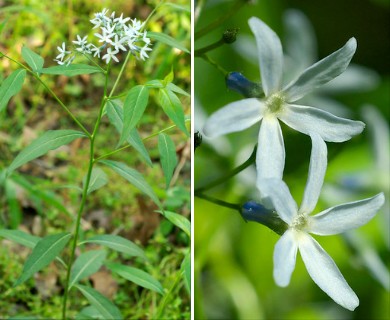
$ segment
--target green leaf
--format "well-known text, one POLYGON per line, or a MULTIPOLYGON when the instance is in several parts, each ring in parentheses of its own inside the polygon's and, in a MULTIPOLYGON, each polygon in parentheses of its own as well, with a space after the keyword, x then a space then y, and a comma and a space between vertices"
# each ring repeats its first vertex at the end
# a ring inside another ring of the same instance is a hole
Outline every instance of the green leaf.
POLYGON ((21 231, 19 230, 1 229, 0 232, 0 237, 3 237, 9 240, 27 247, 30 248, 34 248, 41 238, 21 231))
POLYGON ((84 308, 76 315, 75 320, 89 320, 104 319, 100 312, 94 307, 92 306, 88 306, 84 308))
POLYGON ((38 70, 43 68, 44 60, 41 56, 29 49, 28 47, 24 46, 22 48, 22 56, 23 58, 31 68, 33 71, 37 72, 38 70))
POLYGON ((189 94, 185 91, 179 87, 172 83, 168 83, 167 85, 167 89, 168 89, 174 92, 184 95, 188 97, 190 97, 190 94, 189 94))
POLYGON ((5 196, 7 200, 8 205, 9 219, 9 226, 13 229, 19 228, 18 227, 22 221, 23 214, 21 209, 21 205, 19 200, 17 196, 17 185, 11 179, 7 179, 5 182, 5 196))
POLYGON ((99 292, 92 288, 77 284, 73 285, 85 296, 92 306, 94 306, 103 317, 105 320, 111 319, 116 320, 123 319, 119 309, 107 298, 99 292))
POLYGON ((109 160, 101 160, 100 162, 106 165, 116 172, 132 184, 141 191, 147 195, 155 202, 158 207, 162 207, 160 202, 154 191, 139 172, 129 167, 123 163, 109 160))
POLYGON ((168 188, 170 184, 173 174, 175 168, 177 164, 177 158, 176 151, 174 143, 170 137, 164 133, 160 133, 158 137, 158 148, 160 155, 160 160, 166 181, 166 188, 168 188))
POLYGON ((50 150, 53 150, 61 146, 69 143, 77 138, 86 137, 84 133, 78 131, 72 130, 49 130, 40 137, 35 140, 28 146, 20 152, 11 164, 8 169, 8 175, 14 170, 26 163, 41 156, 45 154, 50 150))
POLYGON ((162 295, 164 294, 163 288, 159 281, 155 279, 149 274, 142 270, 133 267, 125 266, 120 264, 114 263, 106 263, 105 265, 112 271, 116 273, 122 277, 137 284, 138 285, 143 287, 154 291, 162 295))
POLYGON ((191 259, 190 250, 188 250, 182 263, 181 268, 182 273, 184 281, 185 284, 188 292, 190 295, 191 289, 191 259))
POLYGON ((38 72, 44 74, 59 75, 72 76, 102 72, 102 71, 103 70, 98 67, 84 64, 72 64, 68 66, 64 65, 55 66, 47 68, 42 68, 38 70, 38 72))
POLYGON ((156 88, 160 89, 161 88, 165 88, 165 84, 161 81, 163 80, 152 80, 148 81, 145 85, 147 87, 152 88, 156 88))
POLYGON ((179 98, 170 90, 164 89, 159 89, 159 101, 164 111, 167 115, 177 126, 181 130, 189 137, 189 134, 185 125, 185 121, 184 112, 179 98))
POLYGON ((169 74, 164 78, 163 82, 165 85, 165 86, 172 82, 174 80, 174 76, 173 69, 172 67, 171 70, 169 74))
POLYGON ((191 224, 189 220, 185 217, 179 214, 169 211, 163 210, 165 211, 157 211, 159 212, 167 219, 172 223, 178 227, 182 230, 190 237, 191 231, 191 224))
POLYGON ((26 74, 26 70, 22 69, 18 69, 10 74, 3 82, 0 87, 0 112, 5 108, 11 98, 15 95, 21 90, 26 74))
POLYGON ((142 116, 148 103, 149 91, 147 87, 139 85, 132 88, 129 92, 124 102, 123 109, 123 126, 119 143, 120 146, 126 140, 129 135, 131 130, 135 128, 142 116))
POLYGON ((23 269, 22 274, 17 280, 14 285, 15 286, 19 285, 34 275, 34 274, 50 264, 63 249, 71 238, 71 233, 60 233, 62 234, 50 235, 45 237, 40 240, 34 247, 32 252, 26 261, 23 269))
POLYGON ((137 256, 146 259, 144 252, 141 248, 131 241, 120 236, 116 235, 98 235, 83 241, 78 244, 81 245, 87 243, 92 243, 104 246, 113 249, 113 250, 127 254, 131 256, 137 256))
POLYGON ((0 22, 0 33, 1 33, 7 21, 6 19, 5 22, 4 20, 1 24, 0 22))
MULTIPOLYGON (((121 106, 115 101, 109 100, 106 106, 106 110, 109 120, 115 127, 120 134, 122 132, 123 124, 123 110, 121 106)), ((148 165, 152 167, 153 165, 147 150, 144 145, 141 138, 138 133, 137 129, 135 128, 129 132, 130 134, 127 139, 127 142, 131 145, 137 150, 148 165)))
POLYGON ((80 280, 89 276, 93 274, 99 270, 103 263, 106 257, 106 251, 102 250, 91 250, 81 254, 81 255, 77 258, 72 267, 70 277, 68 290, 76 283, 80 280))
MULTIPOLYGON (((108 178, 106 174, 102 169, 98 168, 93 168, 92 171, 87 193, 88 194, 102 187, 107 184, 108 180, 108 178)), ((85 185, 86 175, 83 180, 83 185, 85 185)))
POLYGON ((181 44, 175 39, 163 33, 155 32, 147 32, 147 37, 161 42, 171 47, 176 48, 183 51, 187 53, 190 53, 190 51, 185 47, 181 44))
POLYGON ((174 3, 173 3, 166 2, 161 5, 162 6, 168 6, 178 11, 184 11, 188 13, 192 12, 189 10, 191 10, 190 6, 179 5, 174 3))

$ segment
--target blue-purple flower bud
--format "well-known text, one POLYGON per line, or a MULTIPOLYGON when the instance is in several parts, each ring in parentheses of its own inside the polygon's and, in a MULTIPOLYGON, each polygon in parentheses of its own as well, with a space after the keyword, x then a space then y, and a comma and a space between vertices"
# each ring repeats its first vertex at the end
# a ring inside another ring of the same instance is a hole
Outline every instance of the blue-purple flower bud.
POLYGON ((258 98, 262 97, 264 93, 261 85, 262 84, 253 82, 247 79, 245 76, 238 72, 231 72, 227 75, 226 80, 226 86, 230 89, 242 95, 247 98, 258 98))

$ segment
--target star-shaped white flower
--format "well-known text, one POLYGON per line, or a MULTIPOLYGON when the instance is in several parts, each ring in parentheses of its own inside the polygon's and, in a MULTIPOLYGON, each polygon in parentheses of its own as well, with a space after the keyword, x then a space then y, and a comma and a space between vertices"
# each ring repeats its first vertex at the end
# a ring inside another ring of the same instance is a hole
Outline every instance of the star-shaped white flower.
POLYGON ((321 137, 317 134, 312 134, 312 150, 308 178, 304 193, 303 200, 299 209, 291 195, 287 186, 281 179, 264 179, 260 188, 262 195, 268 198, 282 220, 287 224, 288 228, 276 244, 274 252, 274 279, 278 285, 284 287, 288 285, 293 271, 295 267, 297 252, 299 250, 308 272, 315 283, 337 303, 349 310, 353 310, 359 305, 359 301, 355 293, 349 286, 332 259, 319 244, 309 233, 320 235, 332 235, 341 233, 351 229, 357 228, 365 224, 374 217, 376 213, 384 203, 384 195, 381 193, 371 198, 339 205, 323 211, 313 216, 309 216, 316 206, 320 194, 327 165, 327 148, 321 137))
POLYGON ((264 23, 255 16, 248 21, 252 31, 256 37, 263 90, 265 95, 265 99, 250 98, 228 104, 210 116, 204 127, 204 134, 210 138, 224 134, 243 130, 261 121, 261 125, 258 140, 258 148, 256 162, 258 173, 258 185, 264 178, 282 178, 285 160, 285 154, 283 138, 280 125, 278 120, 282 121, 290 127, 307 135, 318 134, 323 141, 340 142, 348 140, 353 136, 362 132, 365 123, 339 118, 329 113, 313 107, 293 104, 298 100, 313 90, 341 74, 347 67, 357 47, 356 40, 352 38, 340 49, 303 71, 299 77, 282 88, 283 56, 280 40, 276 34, 264 23))
POLYGON ((117 55, 119 51, 118 50, 114 50, 114 52, 111 47, 107 49, 107 53, 102 57, 103 61, 105 59, 107 64, 112 60, 110 59, 116 60, 114 61, 119 62, 118 58, 116 57, 116 53, 117 55))

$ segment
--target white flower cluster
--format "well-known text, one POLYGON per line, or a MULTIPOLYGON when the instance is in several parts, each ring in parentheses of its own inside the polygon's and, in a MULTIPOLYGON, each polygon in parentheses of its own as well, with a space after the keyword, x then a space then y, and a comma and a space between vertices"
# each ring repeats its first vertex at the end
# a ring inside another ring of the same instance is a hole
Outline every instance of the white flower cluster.
MULTIPOLYGON (((99 28, 101 32, 94 34, 100 44, 96 45, 89 43, 86 36, 82 38, 77 34, 77 40, 72 42, 78 46, 74 49, 81 54, 90 54, 101 59, 105 60, 107 64, 112 60, 119 62, 116 55, 122 51, 125 52, 129 50, 135 56, 144 60, 149 57, 147 52, 152 50, 150 47, 150 38, 147 37, 147 31, 142 31, 144 24, 137 19, 123 18, 123 13, 119 17, 115 17, 115 11, 107 17, 108 9, 103 9, 102 12, 95 13, 95 18, 89 21, 94 25, 93 29, 99 28)), ((61 47, 57 47, 59 54, 54 61, 61 65, 65 64, 67 65, 71 64, 76 55, 67 49, 64 42, 61 47)))

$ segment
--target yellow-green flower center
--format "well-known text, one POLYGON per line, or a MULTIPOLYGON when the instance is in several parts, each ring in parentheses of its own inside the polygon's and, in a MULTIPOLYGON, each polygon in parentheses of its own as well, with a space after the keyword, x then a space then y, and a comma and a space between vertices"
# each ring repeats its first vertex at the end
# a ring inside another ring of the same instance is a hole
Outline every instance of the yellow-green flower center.
POLYGON ((270 113, 275 113, 279 112, 282 108, 284 104, 284 96, 279 93, 275 93, 268 97, 266 101, 266 106, 267 106, 270 113))
POLYGON ((307 217, 305 214, 299 213, 294 219, 291 226, 293 228, 297 230, 301 230, 302 231, 306 229, 307 225, 307 217))

